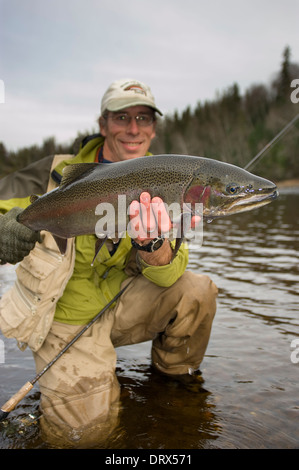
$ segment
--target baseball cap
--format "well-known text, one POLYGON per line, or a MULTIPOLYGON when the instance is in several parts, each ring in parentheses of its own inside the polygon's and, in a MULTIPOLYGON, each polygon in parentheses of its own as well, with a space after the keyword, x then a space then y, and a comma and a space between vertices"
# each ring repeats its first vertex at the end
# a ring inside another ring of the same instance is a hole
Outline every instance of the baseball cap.
POLYGON ((122 79, 113 82, 109 87, 102 98, 101 109, 102 115, 105 110, 116 112, 128 107, 142 105, 149 106, 161 115, 163 114, 156 106, 154 97, 149 86, 148 86, 142 82, 132 79, 122 79))

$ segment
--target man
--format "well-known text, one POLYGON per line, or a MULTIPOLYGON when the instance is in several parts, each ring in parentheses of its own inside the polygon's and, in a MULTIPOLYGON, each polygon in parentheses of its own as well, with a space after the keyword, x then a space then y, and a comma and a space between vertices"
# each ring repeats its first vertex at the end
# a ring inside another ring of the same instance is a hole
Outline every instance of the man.
POLYGON ((90 429, 99 430, 103 436, 116 425, 120 392, 115 373, 116 361, 115 347, 152 340, 152 363, 155 369, 171 377, 190 378, 196 380, 199 366, 205 353, 216 308, 217 288, 207 276, 193 274, 187 271, 188 255, 187 247, 183 243, 173 260, 173 245, 167 238, 156 246, 152 235, 154 229, 163 232, 161 223, 166 221, 169 229, 170 223, 163 202, 158 198, 152 201, 149 193, 142 193, 139 200, 131 204, 131 212, 138 227, 138 235, 133 242, 127 234, 116 243, 106 242, 93 263, 95 235, 79 236, 68 241, 66 254, 61 256, 52 236, 47 232, 35 233, 15 221, 17 214, 29 204, 29 196, 33 193, 41 194, 52 189, 60 182, 63 169, 66 165, 83 162, 100 162, 109 163, 147 156, 151 140, 155 137, 156 113, 161 114, 147 85, 135 80, 120 80, 113 83, 103 96, 99 121, 100 134, 85 139, 77 156, 48 157, 0 181, 0 234, 0 262, 20 263, 17 268, 17 282, 3 297, 0 304, 0 327, 4 335, 17 339, 21 349, 28 345, 33 351, 37 371, 42 370, 51 360, 75 335, 85 325, 118 293, 122 285, 132 281, 115 305, 104 314, 40 379, 42 420, 41 426, 48 440, 59 438, 72 443, 79 437, 81 444, 88 433, 97 443, 100 435, 90 429), (152 227, 153 214, 158 203, 163 217, 152 227))

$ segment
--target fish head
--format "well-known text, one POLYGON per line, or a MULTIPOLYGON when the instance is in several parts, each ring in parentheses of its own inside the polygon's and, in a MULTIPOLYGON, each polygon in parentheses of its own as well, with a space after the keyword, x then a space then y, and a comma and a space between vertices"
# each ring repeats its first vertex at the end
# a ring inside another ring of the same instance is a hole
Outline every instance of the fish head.
POLYGON ((203 217, 209 220, 216 218, 252 210, 269 203, 278 197, 277 187, 273 182, 255 175, 243 169, 233 165, 222 162, 210 160, 209 164, 206 164, 194 171, 192 180, 184 195, 184 203, 191 203, 192 212, 196 214, 196 203, 201 203, 203 217))

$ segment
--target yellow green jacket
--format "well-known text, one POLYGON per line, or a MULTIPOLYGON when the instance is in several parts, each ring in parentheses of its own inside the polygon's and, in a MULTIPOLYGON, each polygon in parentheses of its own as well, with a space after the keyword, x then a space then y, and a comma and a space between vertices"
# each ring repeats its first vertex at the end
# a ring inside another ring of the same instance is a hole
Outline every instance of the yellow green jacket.
MULTIPOLYGON (((75 325, 86 324, 115 296, 120 289, 121 283, 130 275, 125 269, 129 260, 132 256, 131 240, 128 235, 122 239, 115 253, 111 256, 106 243, 101 249, 93 265, 91 265, 94 255, 96 238, 94 234, 75 237, 75 260, 72 275, 67 283, 62 295, 57 302, 54 320, 75 325)), ((54 156, 47 157, 11 175, 5 177, 0 180, 0 212, 4 213, 15 206, 26 208, 30 203, 30 194, 42 194, 47 191, 50 173, 50 178, 59 184, 63 169, 66 165, 84 162, 94 162, 100 147, 103 145, 103 138, 99 135, 87 141, 76 156, 64 160, 51 171, 51 167, 54 156)), ((165 266, 152 266, 142 263, 142 275, 159 286, 167 287, 173 284, 185 271, 188 261, 188 250, 186 245, 182 244, 180 249, 172 263, 165 266)), ((135 294, 142 295, 142 291, 135 294)))

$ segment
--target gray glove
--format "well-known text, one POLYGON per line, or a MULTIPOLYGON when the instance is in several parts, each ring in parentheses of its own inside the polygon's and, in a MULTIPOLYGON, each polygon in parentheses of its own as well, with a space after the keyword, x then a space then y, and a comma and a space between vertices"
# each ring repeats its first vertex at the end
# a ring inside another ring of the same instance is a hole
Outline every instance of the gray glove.
POLYGON ((10 263, 11 264, 15 264, 23 259, 34 248, 36 241, 40 241, 40 233, 31 230, 18 222, 17 223, 16 216, 24 210, 19 207, 15 207, 4 215, 0 215, 0 264, 10 263))

